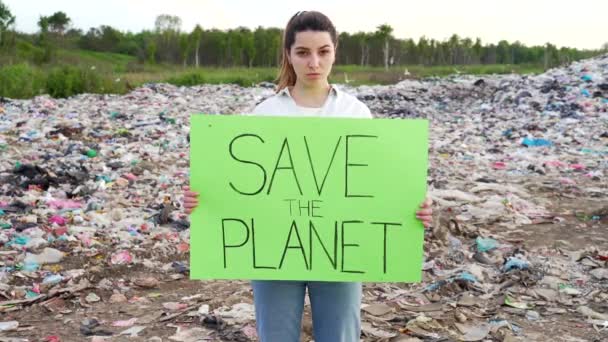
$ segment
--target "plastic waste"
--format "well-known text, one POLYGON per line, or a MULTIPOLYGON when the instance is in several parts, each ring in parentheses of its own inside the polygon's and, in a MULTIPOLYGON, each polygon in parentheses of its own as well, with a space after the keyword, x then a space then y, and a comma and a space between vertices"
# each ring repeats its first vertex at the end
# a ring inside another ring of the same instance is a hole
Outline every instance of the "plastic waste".
POLYGON ((120 251, 120 252, 113 254, 111 258, 111 263, 115 265, 127 264, 132 262, 132 258, 131 254, 127 251, 120 251))
POLYGON ((47 276, 43 279, 42 284, 47 285, 54 285, 61 282, 64 278, 61 275, 57 274, 53 274, 47 276))
POLYGON ((498 247, 499 245, 498 241, 494 239, 490 238, 486 238, 478 237, 476 239, 477 250, 480 252, 486 252, 494 249, 498 247))
POLYGON ((538 139, 524 138, 521 144, 527 147, 546 147, 553 146, 553 144, 551 141, 544 139, 538 139))
POLYGON ((40 265, 57 263, 61 261, 64 257, 64 253, 56 249, 47 247, 41 252, 43 253, 37 254, 27 253, 24 262, 25 264, 29 264, 31 265, 36 264, 40 265))
POLYGON ((516 269, 524 270, 529 268, 529 263, 526 261, 516 258, 509 258, 507 262, 504 264, 503 268, 503 272, 507 272, 516 269))
POLYGON ((19 326, 19 322, 17 321, 7 321, 3 322, 0 322, 0 331, 9 331, 17 329, 19 326))

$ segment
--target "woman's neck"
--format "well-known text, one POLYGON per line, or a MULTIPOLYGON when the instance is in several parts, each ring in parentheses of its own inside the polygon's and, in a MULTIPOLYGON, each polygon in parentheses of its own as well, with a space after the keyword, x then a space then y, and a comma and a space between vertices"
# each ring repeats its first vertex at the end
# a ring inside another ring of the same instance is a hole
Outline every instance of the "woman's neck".
POLYGON ((290 91, 293 98, 297 105, 305 107, 322 107, 328 97, 329 91, 331 87, 327 81, 323 85, 307 86, 297 81, 296 83, 290 91))

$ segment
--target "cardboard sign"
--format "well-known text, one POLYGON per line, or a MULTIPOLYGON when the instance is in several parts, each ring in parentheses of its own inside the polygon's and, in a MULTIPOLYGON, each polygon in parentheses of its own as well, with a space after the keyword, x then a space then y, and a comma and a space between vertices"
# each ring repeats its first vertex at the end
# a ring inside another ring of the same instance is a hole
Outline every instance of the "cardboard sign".
POLYGON ((192 191, 199 192, 199 205, 191 215, 191 237, 190 262, 192 279, 229 279, 400 282, 415 282, 421 279, 422 250, 424 227, 414 216, 426 195, 428 122, 424 120, 230 116, 218 115, 193 115, 191 121, 190 184, 192 191))

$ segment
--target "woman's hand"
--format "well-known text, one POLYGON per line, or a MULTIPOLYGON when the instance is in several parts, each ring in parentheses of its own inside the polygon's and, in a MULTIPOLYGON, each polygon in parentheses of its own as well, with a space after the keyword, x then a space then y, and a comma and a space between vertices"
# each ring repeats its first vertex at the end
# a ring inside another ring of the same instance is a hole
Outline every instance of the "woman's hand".
POLYGON ((423 224, 425 228, 429 228, 432 223, 432 201, 428 196, 420 206, 421 210, 416 211, 416 218, 420 220, 423 224))
POLYGON ((190 190, 189 186, 183 186, 182 188, 184 191, 184 205, 185 211, 188 215, 189 214, 198 206, 198 201, 197 196, 198 198, 199 193, 190 191, 190 190))

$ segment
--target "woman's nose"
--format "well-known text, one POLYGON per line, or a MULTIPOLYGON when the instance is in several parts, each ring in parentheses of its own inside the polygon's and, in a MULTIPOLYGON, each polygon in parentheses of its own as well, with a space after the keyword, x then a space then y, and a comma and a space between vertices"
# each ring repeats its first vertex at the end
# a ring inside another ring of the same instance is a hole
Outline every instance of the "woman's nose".
POLYGON ((315 54, 311 54, 311 57, 309 61, 309 66, 315 68, 313 67, 318 67, 319 63, 319 56, 318 56, 315 54))

